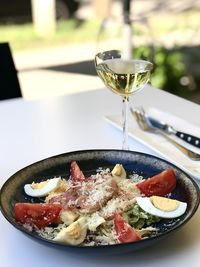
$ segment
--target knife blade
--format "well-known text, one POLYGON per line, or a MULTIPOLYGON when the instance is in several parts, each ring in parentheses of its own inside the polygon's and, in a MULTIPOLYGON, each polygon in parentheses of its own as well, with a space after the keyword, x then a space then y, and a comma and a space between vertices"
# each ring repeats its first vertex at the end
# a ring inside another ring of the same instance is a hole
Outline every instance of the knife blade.
POLYGON ((166 134, 173 135, 177 136, 177 137, 191 145, 195 146, 196 148, 200 148, 200 138, 197 137, 192 135, 191 134, 176 130, 175 128, 168 124, 164 122, 154 118, 155 117, 148 116, 150 115, 145 114, 145 116, 151 127, 158 129, 165 132, 166 134))

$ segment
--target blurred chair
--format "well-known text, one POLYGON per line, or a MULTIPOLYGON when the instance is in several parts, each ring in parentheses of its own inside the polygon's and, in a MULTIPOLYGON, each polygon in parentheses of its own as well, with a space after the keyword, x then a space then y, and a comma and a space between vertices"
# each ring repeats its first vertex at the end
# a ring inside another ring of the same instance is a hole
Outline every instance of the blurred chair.
POLYGON ((0 43, 0 100, 8 99, 13 98, 22 97, 22 95, 18 78, 17 73, 13 59, 9 43, 0 43))

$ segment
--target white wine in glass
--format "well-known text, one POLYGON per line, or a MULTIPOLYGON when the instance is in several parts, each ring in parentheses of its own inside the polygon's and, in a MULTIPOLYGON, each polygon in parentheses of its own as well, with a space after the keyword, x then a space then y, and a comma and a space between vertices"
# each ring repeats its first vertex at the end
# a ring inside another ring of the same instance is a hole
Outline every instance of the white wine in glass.
POLYGON ((111 51, 106 51, 98 53, 95 57, 95 65, 98 76, 101 78, 106 87, 123 98, 123 141, 122 150, 129 150, 128 139, 128 126, 129 98, 132 94, 141 89, 146 85, 150 78, 150 74, 153 66, 151 62, 143 60, 139 60, 127 59, 122 58, 120 51, 116 50, 109 50, 111 51))

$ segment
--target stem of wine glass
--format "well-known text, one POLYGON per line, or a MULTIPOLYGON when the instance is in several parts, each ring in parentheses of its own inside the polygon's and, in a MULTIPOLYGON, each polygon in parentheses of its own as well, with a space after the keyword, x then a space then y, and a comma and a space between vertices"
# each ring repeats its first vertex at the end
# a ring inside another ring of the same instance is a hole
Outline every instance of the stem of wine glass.
POLYGON ((123 106, 122 110, 123 124, 123 138, 122 149, 125 150, 129 150, 128 137, 128 122, 129 106, 129 97, 123 97, 123 106))

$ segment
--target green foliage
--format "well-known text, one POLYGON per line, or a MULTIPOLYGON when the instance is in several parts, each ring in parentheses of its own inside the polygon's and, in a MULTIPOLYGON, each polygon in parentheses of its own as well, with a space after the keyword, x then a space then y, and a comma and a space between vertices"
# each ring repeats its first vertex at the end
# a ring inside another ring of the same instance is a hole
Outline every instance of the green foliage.
POLYGON ((191 95, 192 93, 190 89, 189 77, 188 68, 184 61, 184 54, 179 48, 167 49, 163 47, 141 46, 142 47, 135 48, 133 52, 135 58, 140 58, 151 61, 154 65, 154 69, 151 76, 151 82, 154 87, 162 89, 169 92, 180 96, 187 97, 191 95), (181 81, 185 78, 187 82, 184 85, 181 81))
POLYGON ((100 21, 96 20, 89 21, 82 21, 75 19, 70 19, 66 21, 61 21, 57 22, 56 27, 56 33, 52 36, 48 36, 38 37, 34 29, 34 25, 31 23, 19 24, 21 25, 15 24, 0 24, 0 42, 9 42, 11 46, 13 51, 26 49, 28 50, 38 48, 53 47, 63 45, 70 45, 70 44, 87 42, 89 41, 94 42, 96 39, 98 28, 99 30, 100 21))

